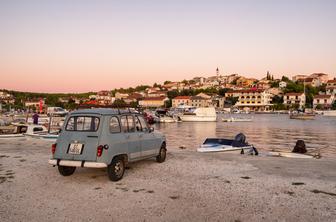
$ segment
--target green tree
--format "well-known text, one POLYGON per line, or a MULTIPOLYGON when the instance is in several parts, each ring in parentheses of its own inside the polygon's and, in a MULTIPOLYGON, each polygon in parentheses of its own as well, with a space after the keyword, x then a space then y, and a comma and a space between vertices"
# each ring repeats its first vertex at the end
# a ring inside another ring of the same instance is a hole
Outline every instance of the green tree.
POLYGON ((120 107, 121 108, 126 106, 126 102, 124 100, 120 99, 116 99, 113 104, 113 106, 118 107, 120 107))
POLYGON ((230 96, 231 97, 227 97, 226 100, 227 100, 229 104, 234 105, 236 104, 239 98, 238 97, 234 97, 230 96))
POLYGON ((335 100, 332 105, 332 109, 335 110, 336 110, 336 100, 335 100))
POLYGON ((218 94, 221 96, 225 96, 225 92, 226 93, 231 89, 227 88, 222 88, 218 90, 218 94))
POLYGON ((178 96, 179 96, 179 94, 178 90, 171 90, 173 91, 168 91, 167 93, 167 97, 170 99, 172 99, 178 96))
POLYGON ((281 81, 290 82, 291 82, 289 78, 285 76, 282 76, 281 81))
POLYGON ((275 104, 283 104, 283 97, 276 95, 272 98, 272 103, 275 104))
POLYGON ((133 108, 137 108, 138 106, 138 102, 136 101, 132 101, 130 104, 131 107, 133 108))

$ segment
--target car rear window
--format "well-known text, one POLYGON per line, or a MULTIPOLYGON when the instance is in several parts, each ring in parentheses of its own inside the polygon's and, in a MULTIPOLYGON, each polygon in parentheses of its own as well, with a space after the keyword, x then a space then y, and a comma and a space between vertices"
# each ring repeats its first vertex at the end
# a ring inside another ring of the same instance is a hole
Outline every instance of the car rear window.
POLYGON ((98 117, 84 116, 73 116, 75 117, 70 117, 67 123, 66 128, 67 131, 97 131, 99 127, 99 124, 100 120, 98 117))

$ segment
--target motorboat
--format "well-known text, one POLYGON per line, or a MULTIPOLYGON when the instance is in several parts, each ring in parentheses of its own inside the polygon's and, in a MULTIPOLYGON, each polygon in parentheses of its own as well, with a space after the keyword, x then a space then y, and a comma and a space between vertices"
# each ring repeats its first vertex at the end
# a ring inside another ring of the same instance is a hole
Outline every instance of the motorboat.
POLYGON ((156 110, 155 114, 158 118, 158 122, 163 123, 170 123, 177 122, 177 119, 166 110, 156 110))
POLYGON ((327 111, 323 111, 323 115, 325 116, 336 117, 336 110, 325 110, 327 111))
POLYGON ((240 133, 236 135, 234 139, 214 138, 207 138, 204 142, 197 150, 199 152, 203 152, 201 153, 208 152, 220 152, 235 151, 240 150, 243 155, 244 151, 244 150, 248 150, 252 154, 258 155, 258 152, 254 146, 245 141, 246 139, 245 135, 241 133, 240 133))
POLYGON ((250 118, 241 118, 235 117, 231 117, 229 118, 222 118, 222 121, 225 122, 250 122, 253 120, 250 118))
POLYGON ((49 133, 48 129, 44 126, 43 125, 39 125, 31 124, 32 125, 28 125, 27 132, 23 135, 32 138, 40 139, 55 140, 58 138, 58 134, 56 133, 49 133))
POLYGON ((313 120, 315 118, 315 114, 311 113, 294 113, 296 114, 292 113, 294 114, 290 114, 290 119, 306 120, 313 120))
POLYGON ((0 129, 0 138, 11 138, 24 137, 24 133, 28 132, 27 131, 28 126, 26 124, 22 124, 20 123, 16 124, 12 123, 14 124, 7 126, 1 126, 0 129))
POLYGON ((182 120, 180 121, 189 122, 214 122, 217 120, 217 116, 216 111, 214 107, 201 107, 199 108, 194 109, 196 110, 191 110, 188 112, 184 112, 184 113, 179 115, 179 118, 182 120))

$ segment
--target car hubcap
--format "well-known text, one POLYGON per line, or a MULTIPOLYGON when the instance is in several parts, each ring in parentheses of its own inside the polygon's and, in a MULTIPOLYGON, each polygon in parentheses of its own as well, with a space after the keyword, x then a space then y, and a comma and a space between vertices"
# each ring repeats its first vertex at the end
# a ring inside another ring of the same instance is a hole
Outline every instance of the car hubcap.
POLYGON ((115 168, 115 173, 118 177, 121 176, 123 169, 123 165, 120 161, 116 163, 115 168))

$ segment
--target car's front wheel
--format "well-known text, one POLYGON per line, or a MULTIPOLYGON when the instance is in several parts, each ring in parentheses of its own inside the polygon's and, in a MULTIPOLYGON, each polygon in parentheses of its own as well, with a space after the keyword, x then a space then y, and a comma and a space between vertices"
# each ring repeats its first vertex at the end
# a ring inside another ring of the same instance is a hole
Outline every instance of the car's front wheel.
POLYGON ((125 163, 122 157, 117 157, 113 159, 111 163, 108 167, 108 175, 110 180, 113 181, 117 181, 121 179, 123 179, 122 178, 124 174, 125 168, 125 163))
POLYGON ((160 149, 159 155, 156 157, 156 161, 160 163, 164 162, 166 158, 166 145, 167 144, 163 143, 160 149))
POLYGON ((69 176, 73 174, 75 172, 76 168, 77 167, 63 166, 58 166, 59 173, 64 176, 69 176))

